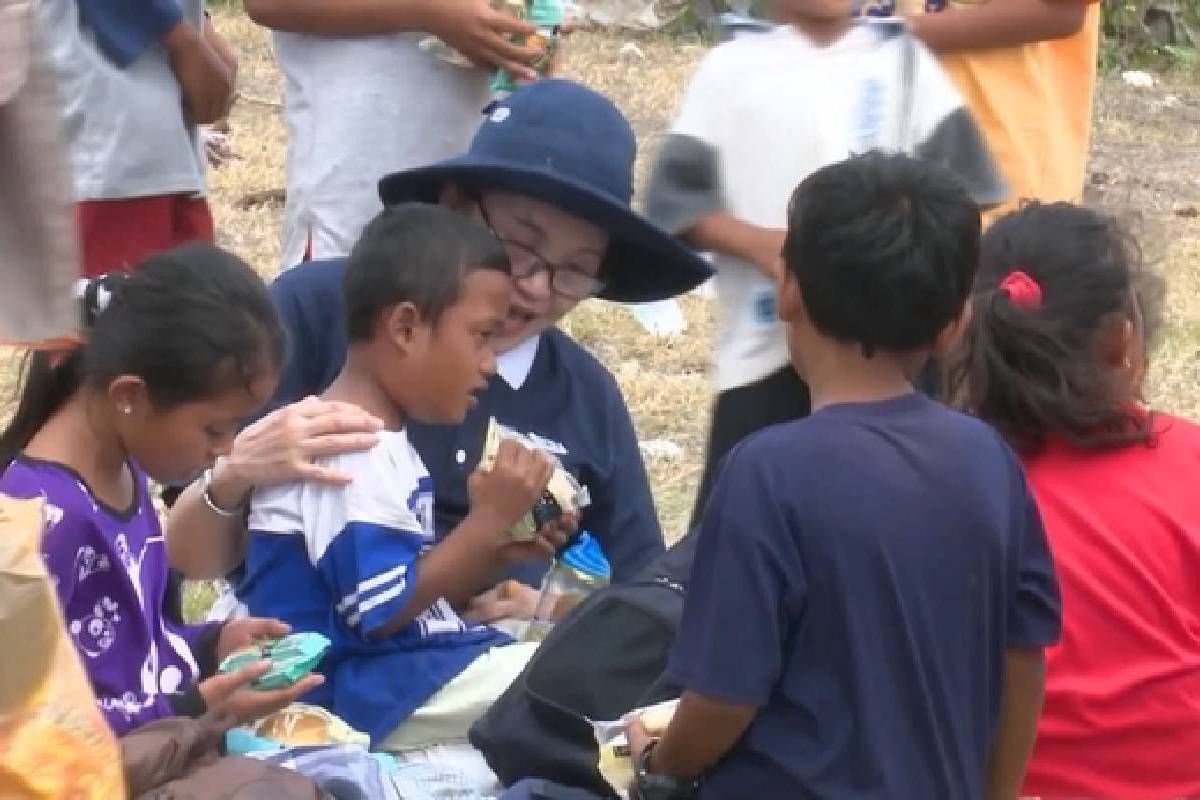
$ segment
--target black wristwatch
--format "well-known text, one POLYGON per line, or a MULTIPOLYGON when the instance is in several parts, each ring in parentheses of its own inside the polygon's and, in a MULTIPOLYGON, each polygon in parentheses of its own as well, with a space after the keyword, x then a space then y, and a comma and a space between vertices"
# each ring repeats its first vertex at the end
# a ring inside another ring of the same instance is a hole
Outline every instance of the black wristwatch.
POLYGON ((635 765, 635 786, 638 800, 691 800, 698 794, 699 782, 695 780, 685 780, 670 776, 655 774, 649 771, 647 766, 650 753, 659 742, 655 738, 637 757, 635 765))

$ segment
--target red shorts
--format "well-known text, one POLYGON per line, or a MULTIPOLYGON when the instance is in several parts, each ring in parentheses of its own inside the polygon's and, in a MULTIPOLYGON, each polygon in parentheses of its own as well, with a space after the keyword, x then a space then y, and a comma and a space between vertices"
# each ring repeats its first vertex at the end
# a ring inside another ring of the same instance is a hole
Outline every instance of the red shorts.
POLYGON ((89 279, 114 271, 130 271, 147 257, 185 243, 197 241, 210 242, 214 241, 214 223, 208 204, 203 198, 178 194, 126 199, 84 201, 76 205, 81 244, 84 273, 89 279))

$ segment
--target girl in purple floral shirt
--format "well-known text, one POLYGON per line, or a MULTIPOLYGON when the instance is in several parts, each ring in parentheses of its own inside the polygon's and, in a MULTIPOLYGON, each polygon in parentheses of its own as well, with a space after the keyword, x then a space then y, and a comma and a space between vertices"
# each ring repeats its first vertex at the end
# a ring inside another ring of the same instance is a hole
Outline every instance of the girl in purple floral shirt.
MULTIPOLYGON (((261 636, 287 633, 287 627, 273 620, 251 619, 223 625, 177 625, 163 616, 168 570, 162 533, 147 479, 173 483, 193 477, 227 452, 239 423, 263 404, 273 391, 284 349, 283 337, 273 306, 259 278, 241 260, 210 245, 189 245, 149 259, 135 275, 92 282, 85 293, 86 343, 63 357, 40 353, 30 355, 18 410, 0 439, 0 492, 17 498, 45 497, 48 517, 42 552, 57 589, 66 624, 93 686, 98 705, 118 735, 161 717, 198 714, 211 707, 248 721, 286 705, 321 682, 318 676, 276 693, 252 691, 245 685, 264 673, 265 662, 234 675, 211 677, 219 658, 261 636)), ((237 512, 213 507, 213 514, 237 512)))

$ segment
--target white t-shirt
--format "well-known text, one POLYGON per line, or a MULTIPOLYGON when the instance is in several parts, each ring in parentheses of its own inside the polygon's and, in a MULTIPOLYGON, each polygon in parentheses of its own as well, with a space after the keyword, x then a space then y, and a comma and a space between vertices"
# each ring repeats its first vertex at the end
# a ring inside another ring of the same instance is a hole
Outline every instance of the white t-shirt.
POLYGON ((480 123, 489 98, 487 72, 451 65, 417 48, 423 33, 407 33, 354 37, 334 37, 280 32, 274 33, 275 56, 286 78, 286 114, 289 133, 286 206, 281 258, 284 270, 301 262, 311 239, 314 260, 346 256, 368 221, 382 208, 377 193, 378 180, 388 173, 421 166, 464 153, 480 123))
MULTIPOLYGON (((950 146, 962 144, 959 128, 968 126, 967 138, 977 135, 959 96, 930 53, 894 24, 860 23, 834 44, 820 48, 792 27, 782 26, 768 33, 739 38, 715 48, 704 58, 687 90, 671 135, 700 140, 715 152, 721 208, 743 222, 774 229, 786 229, 788 203, 797 185, 814 171, 858 153, 876 149, 921 152, 928 142, 947 138, 938 130, 949 117, 959 114, 950 146)), ((777 318, 775 286, 757 267, 725 255, 715 257, 720 314, 716 358, 716 380, 719 391, 741 387, 766 377, 789 363, 784 326, 777 318)), ((678 231, 678 221, 657 220, 678 231)), ((651 192, 680 190, 652 186, 651 192)), ((957 153, 941 161, 961 160, 957 153)))
MULTIPOLYGON (((56 77, 63 109, 64 133, 71 150, 75 199, 80 201, 135 198, 171 194, 202 194, 205 189, 205 159, 196 128, 185 123, 182 109, 181 90, 163 45, 155 44, 124 69, 119 68, 101 52, 91 31, 81 23, 76 0, 43 0, 35 5, 38 21, 56 77)), ((182 0, 184 19, 198 28, 202 25, 203 0, 182 0)))

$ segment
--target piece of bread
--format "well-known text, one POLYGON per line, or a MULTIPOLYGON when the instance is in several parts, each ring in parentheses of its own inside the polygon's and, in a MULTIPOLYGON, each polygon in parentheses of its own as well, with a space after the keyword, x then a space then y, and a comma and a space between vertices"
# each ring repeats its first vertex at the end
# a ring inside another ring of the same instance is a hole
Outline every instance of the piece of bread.
POLYGON ((275 741, 286 747, 294 747, 337 744, 369 744, 369 737, 351 728, 339 718, 322 708, 300 703, 296 703, 263 719, 254 728, 255 735, 275 741))

